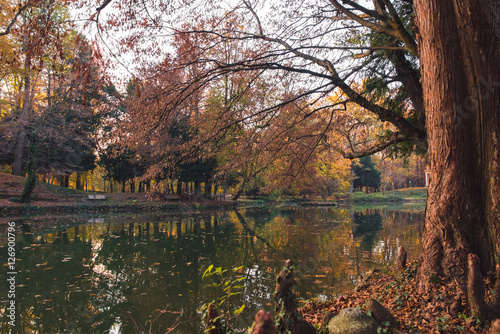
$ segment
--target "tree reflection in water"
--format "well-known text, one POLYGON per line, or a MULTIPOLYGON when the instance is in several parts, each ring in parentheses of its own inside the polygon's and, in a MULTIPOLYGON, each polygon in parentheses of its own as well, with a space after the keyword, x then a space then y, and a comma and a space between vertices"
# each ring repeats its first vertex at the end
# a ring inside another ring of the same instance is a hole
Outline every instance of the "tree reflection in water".
MULTIPOLYGON (((419 246, 423 213, 398 210, 348 210, 332 208, 283 208, 271 207, 262 209, 171 215, 149 214, 130 216, 109 216, 86 223, 79 217, 52 217, 48 220, 33 218, 15 220, 19 228, 16 245, 17 292, 16 299, 17 333, 105 333, 114 328, 116 333, 136 333, 138 328, 147 332, 166 333, 183 312, 176 333, 202 333, 201 316, 197 311, 201 304, 216 299, 215 290, 200 279, 209 264, 228 269, 238 266, 246 266, 243 294, 234 298, 234 308, 246 303, 246 309, 237 321, 239 327, 249 326, 254 315, 258 309, 272 310, 272 296, 275 275, 281 269, 284 259, 291 258, 297 263, 297 291, 300 298, 307 299, 321 295, 332 295, 352 286, 354 280, 364 271, 373 266, 383 267, 393 263, 398 245, 403 245, 415 259, 419 246)), ((7 262, 6 235, 1 234, 0 260, 7 262)), ((11 329, 3 316, 0 331, 5 334, 11 329)), ((0 296, 1 306, 5 311, 7 294, 0 296)), ((7 291, 7 283, 4 278, 0 283, 0 291, 7 291)))

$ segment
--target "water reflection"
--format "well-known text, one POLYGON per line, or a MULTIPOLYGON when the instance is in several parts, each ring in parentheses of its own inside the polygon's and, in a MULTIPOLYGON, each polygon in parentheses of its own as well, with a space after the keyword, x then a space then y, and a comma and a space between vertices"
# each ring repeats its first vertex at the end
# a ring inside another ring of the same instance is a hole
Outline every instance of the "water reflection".
MULTIPOLYGON (((210 264, 224 268, 245 266, 244 294, 232 298, 233 308, 246 303, 246 309, 237 322, 238 327, 250 326, 252 315, 260 308, 272 309, 271 298, 274 287, 274 277, 286 258, 291 258, 298 262, 298 296, 305 299, 321 295, 334 295, 349 287, 362 272, 374 266, 386 266, 392 263, 399 245, 403 245, 415 259, 418 250, 423 212, 384 210, 366 210, 358 211, 329 208, 270 208, 198 214, 117 216, 77 218, 61 217, 59 221, 17 220, 17 294, 16 299, 17 333, 136 333, 138 329, 148 332, 151 326, 153 333, 165 333, 180 319, 176 333, 202 333, 201 318, 197 311, 201 304, 218 298, 217 292, 201 279, 203 273, 210 264)), ((0 260, 7 264, 6 235, 1 234, 0 260)), ((7 333, 13 328, 8 326, 6 317, 2 317, 1 332, 7 333)), ((7 295, 0 295, 1 311, 5 311, 7 295)), ((0 291, 7 291, 6 278, 0 281, 0 291)))

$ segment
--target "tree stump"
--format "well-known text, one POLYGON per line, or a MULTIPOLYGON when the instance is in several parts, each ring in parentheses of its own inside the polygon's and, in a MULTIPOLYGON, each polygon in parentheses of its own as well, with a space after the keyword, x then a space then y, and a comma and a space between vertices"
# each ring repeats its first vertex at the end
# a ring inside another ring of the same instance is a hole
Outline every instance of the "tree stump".
POLYGON ((212 334, 222 334, 222 328, 220 318, 218 314, 217 307, 212 303, 208 305, 207 312, 205 319, 205 325, 206 331, 203 333, 212 334))
POLYGON ((398 251, 396 262, 394 267, 394 271, 396 271, 396 272, 404 270, 406 266, 407 256, 407 254, 403 246, 399 246, 398 251))
POLYGON ((287 260, 283 269, 278 276, 276 285, 275 290, 274 298, 277 305, 277 311, 283 312, 287 315, 291 315, 295 312, 296 308, 296 297, 293 292, 293 286, 294 282, 292 265, 293 265, 291 260, 287 260))
POLYGON ((276 334, 276 328, 274 323, 274 319, 269 312, 263 310, 259 310, 255 316, 254 322, 250 330, 249 329, 249 334, 276 334))
POLYGON ((277 319, 278 326, 277 330, 280 332, 289 332, 293 334, 314 334, 316 331, 313 326, 304 320, 302 316, 297 310, 297 302, 295 294, 293 292, 293 286, 294 282, 292 265, 293 265, 291 260, 287 260, 283 269, 278 276, 274 296, 276 305, 275 312, 277 319))

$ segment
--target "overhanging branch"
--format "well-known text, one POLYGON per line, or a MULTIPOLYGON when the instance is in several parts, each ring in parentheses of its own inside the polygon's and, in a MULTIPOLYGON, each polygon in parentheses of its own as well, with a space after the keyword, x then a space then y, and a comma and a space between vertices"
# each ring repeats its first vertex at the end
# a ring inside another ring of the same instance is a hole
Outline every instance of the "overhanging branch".
POLYGON ((397 132, 388 137, 384 138, 384 140, 368 148, 361 151, 345 152, 341 149, 337 149, 338 152, 342 154, 345 159, 353 159, 371 155, 378 152, 382 151, 388 147, 401 142, 407 141, 408 139, 407 137, 398 132, 397 132))

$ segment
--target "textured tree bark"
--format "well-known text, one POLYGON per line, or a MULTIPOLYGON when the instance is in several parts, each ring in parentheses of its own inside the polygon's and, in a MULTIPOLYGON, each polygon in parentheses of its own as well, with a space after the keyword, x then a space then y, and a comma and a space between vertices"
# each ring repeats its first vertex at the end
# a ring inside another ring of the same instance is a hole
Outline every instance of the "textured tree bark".
POLYGON ((497 264, 496 269, 496 279, 494 289, 494 306, 493 306, 497 313, 497 314, 500 313, 500 264, 497 264))
POLYGON ((415 0, 423 89, 425 105, 431 175, 423 241, 423 255, 419 275, 421 288, 426 288, 429 276, 453 277, 465 285, 467 278, 467 262, 469 253, 477 254, 481 261, 481 270, 485 275, 487 270, 495 269, 494 264, 498 260, 500 228, 500 154, 499 150, 500 124, 500 2, 493 0, 415 0))
POLYGON ((471 310, 471 314, 475 317, 479 317, 485 312, 486 308, 486 303, 484 297, 484 293, 483 278, 480 272, 479 263, 479 259, 476 255, 472 253, 468 255, 468 275, 467 290, 468 296, 469 306, 471 310))

